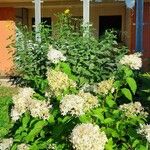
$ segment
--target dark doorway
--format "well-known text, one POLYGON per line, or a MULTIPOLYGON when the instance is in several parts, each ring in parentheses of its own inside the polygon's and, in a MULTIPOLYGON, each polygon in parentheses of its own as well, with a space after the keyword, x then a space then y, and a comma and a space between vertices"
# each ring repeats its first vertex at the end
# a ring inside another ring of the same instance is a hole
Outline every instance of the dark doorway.
MULTIPOLYGON (((52 22, 51 24, 51 17, 42 17, 41 20, 41 22, 45 23, 45 25, 51 26, 52 22)), ((35 18, 32 18, 32 25, 35 25, 35 18)))
POLYGON ((118 42, 121 42, 121 37, 122 23, 122 17, 121 15, 118 15, 114 16, 100 16, 99 19, 99 36, 103 35, 107 29, 115 29, 113 30, 117 31, 117 38, 118 42))
MULTIPOLYGON (((42 23, 44 23, 44 25, 48 26, 50 29, 50 35, 52 35, 52 22, 51 17, 42 17, 41 20, 42 23)), ((36 29, 34 28, 35 22, 35 18, 32 18, 32 30, 36 29)))

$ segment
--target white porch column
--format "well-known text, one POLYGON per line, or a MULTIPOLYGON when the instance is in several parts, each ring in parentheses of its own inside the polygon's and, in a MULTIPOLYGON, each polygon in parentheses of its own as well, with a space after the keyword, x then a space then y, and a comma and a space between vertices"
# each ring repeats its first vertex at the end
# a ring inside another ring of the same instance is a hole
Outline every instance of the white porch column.
POLYGON ((90 19, 90 0, 83 0, 83 25, 85 25, 89 23, 90 19))
POLYGON ((41 0, 34 0, 35 6, 35 25, 36 39, 37 41, 41 41, 39 31, 39 26, 41 22, 41 0))
POLYGON ((89 30, 90 14, 90 0, 83 0, 83 27, 85 28, 85 32, 84 35, 86 35, 89 30))

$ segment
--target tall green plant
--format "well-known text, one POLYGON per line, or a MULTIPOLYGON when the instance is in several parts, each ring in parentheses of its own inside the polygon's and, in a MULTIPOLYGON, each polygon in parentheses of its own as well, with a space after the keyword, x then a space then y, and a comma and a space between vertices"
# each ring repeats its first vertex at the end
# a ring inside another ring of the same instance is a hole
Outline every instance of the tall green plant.
POLYGON ((27 27, 19 25, 17 28, 16 40, 14 44, 13 42, 13 46, 15 47, 14 60, 16 67, 17 74, 25 81, 25 83, 30 85, 33 86, 40 80, 40 78, 44 79, 46 76, 47 60, 47 54, 51 41, 50 32, 51 32, 49 27, 44 25, 40 25, 39 27, 40 29, 39 33, 41 37, 41 42, 35 40, 35 31, 29 31, 27 27))
POLYGON ((116 36, 114 31, 106 31, 104 37, 99 42, 92 33, 92 29, 89 33, 89 36, 83 36, 85 30, 82 26, 78 32, 74 30, 74 26, 71 23, 71 19, 72 21, 71 15, 67 14, 63 14, 58 16, 58 23, 56 24, 55 31, 54 42, 53 44, 55 48, 61 51, 65 51, 64 52, 67 57, 67 60, 70 66, 71 66, 72 72, 80 78, 80 83, 89 81, 90 83, 97 82, 101 81, 101 80, 109 78, 116 70, 118 61, 118 59, 124 55, 127 51, 128 50, 124 47, 119 47, 116 41, 116 36))

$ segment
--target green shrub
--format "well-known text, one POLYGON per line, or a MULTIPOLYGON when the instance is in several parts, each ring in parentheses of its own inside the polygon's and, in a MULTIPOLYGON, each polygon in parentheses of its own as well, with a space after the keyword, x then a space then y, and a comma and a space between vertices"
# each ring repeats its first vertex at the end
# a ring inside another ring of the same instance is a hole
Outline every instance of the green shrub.
POLYGON ((15 48, 14 58, 16 73, 19 76, 23 79, 25 84, 28 85, 33 85, 34 88, 35 86, 35 80, 42 78, 42 79, 46 78, 46 69, 48 65, 47 62, 47 54, 51 40, 50 33, 51 31, 49 27, 44 25, 40 25, 40 30, 41 42, 36 41, 35 38, 35 32, 33 31, 29 31, 26 26, 21 26, 20 24, 17 28, 16 40, 13 44, 13 45, 15 48))
POLYGON ((74 31, 74 26, 72 26, 71 21, 72 20, 71 15, 67 15, 63 14, 58 16, 58 24, 56 24, 54 40, 53 46, 57 49, 64 52, 67 57, 67 61, 69 64, 71 68, 73 73, 79 77, 79 78, 87 80, 92 83, 94 82, 98 82, 102 80, 107 79, 116 71, 117 67, 118 61, 127 51, 128 50, 124 47, 119 47, 116 41, 116 38, 115 31, 106 31, 105 34, 101 40, 99 42, 94 36, 91 30, 88 36, 83 36, 84 30, 81 26, 79 31, 74 31))
MULTIPOLYGON (((107 35, 105 39, 99 42, 92 36, 87 35, 83 37, 78 32, 73 32, 73 28, 70 27, 70 23, 66 17, 67 14, 63 14, 62 18, 67 24, 61 22, 60 32, 55 34, 53 44, 48 55, 50 65, 47 69, 46 65, 47 74, 47 78, 42 75, 32 73, 38 78, 34 78, 34 88, 27 87, 20 89, 19 93, 13 98, 13 107, 11 107, 11 118, 14 125, 10 130, 6 137, 0 141, 0 147, 2 143, 6 146, 5 142, 8 140, 10 144, 9 146, 7 143, 8 149, 16 150, 23 146, 31 150, 43 150, 47 149, 64 150, 70 150, 74 149, 79 150, 127 150, 131 149, 140 150, 148 150, 150 147, 149 141, 150 143, 149 135, 150 125, 147 125, 149 115, 139 101, 136 100, 137 90, 139 86, 136 81, 136 77, 139 72, 133 70, 139 70, 142 65, 141 59, 139 54, 128 55, 124 56, 124 50, 117 51, 116 44, 113 34, 106 32, 107 35), (112 54, 117 58, 113 58, 112 54), (104 62, 106 66, 102 66, 104 62), (93 67, 90 66, 92 63, 93 67), (86 84, 82 86, 85 82, 86 84)), ((28 75, 30 81, 32 76, 28 75)), ((45 56, 47 55, 45 51, 45 56)), ((46 64, 47 59, 45 59, 46 64)))

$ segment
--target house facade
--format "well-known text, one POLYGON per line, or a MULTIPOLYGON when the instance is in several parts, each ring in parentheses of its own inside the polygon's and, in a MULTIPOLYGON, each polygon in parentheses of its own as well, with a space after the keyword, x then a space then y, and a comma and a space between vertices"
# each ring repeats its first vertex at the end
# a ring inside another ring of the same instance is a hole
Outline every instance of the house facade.
MULTIPOLYGON (((135 48, 135 9, 131 10, 131 9, 126 8, 125 2, 122 0, 102 0, 102 2, 98 2, 95 0, 90 1, 90 21, 95 29, 95 36, 98 37, 103 34, 105 30, 109 28, 113 28, 117 30, 119 34, 119 40, 125 43, 132 52, 135 48)), ((31 0, 0 0, 0 75, 2 76, 10 73, 13 65, 12 54, 14 50, 7 47, 11 42, 9 38, 11 36, 15 37, 15 26, 16 22, 21 22, 26 25, 31 29, 34 24, 35 20, 34 11, 34 2, 31 0)), ((69 9, 73 17, 82 18, 83 14, 83 2, 79 0, 43 0, 42 5, 42 20, 47 21, 47 24, 51 25, 53 30, 53 26, 57 19, 55 14, 60 13, 65 11, 63 10, 69 9)), ((144 38, 143 40, 144 58, 150 58, 150 41, 149 43, 150 37, 150 0, 144 0, 144 38)))

